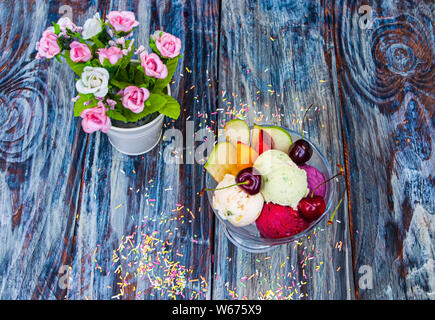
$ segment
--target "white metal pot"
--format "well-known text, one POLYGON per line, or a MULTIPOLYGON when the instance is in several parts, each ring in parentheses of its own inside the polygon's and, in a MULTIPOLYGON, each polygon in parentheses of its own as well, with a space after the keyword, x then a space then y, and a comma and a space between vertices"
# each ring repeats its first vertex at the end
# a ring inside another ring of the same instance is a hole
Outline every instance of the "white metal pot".
MULTIPOLYGON (((121 128, 113 126, 110 129, 107 133, 111 145, 120 152, 129 155, 138 155, 146 153, 153 149, 160 141, 162 134, 162 128, 164 117, 161 113, 156 119, 142 126, 133 128, 121 128)), ((167 90, 167 94, 171 95, 169 84, 167 90)))

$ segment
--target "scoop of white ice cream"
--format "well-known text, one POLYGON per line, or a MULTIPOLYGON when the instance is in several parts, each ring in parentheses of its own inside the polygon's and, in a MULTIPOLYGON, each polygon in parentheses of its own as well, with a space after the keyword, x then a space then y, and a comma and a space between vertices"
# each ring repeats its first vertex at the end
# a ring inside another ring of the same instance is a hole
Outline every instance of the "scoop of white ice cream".
MULTIPOLYGON (((262 210, 264 202, 263 196, 259 193, 255 195, 250 195, 242 190, 239 186, 234 186, 232 187, 215 191, 213 197, 213 206, 222 218, 227 220, 235 226, 242 227, 255 222, 262 210)), ((217 185, 216 189, 223 188, 236 183, 234 175, 226 174, 221 182, 217 185)))

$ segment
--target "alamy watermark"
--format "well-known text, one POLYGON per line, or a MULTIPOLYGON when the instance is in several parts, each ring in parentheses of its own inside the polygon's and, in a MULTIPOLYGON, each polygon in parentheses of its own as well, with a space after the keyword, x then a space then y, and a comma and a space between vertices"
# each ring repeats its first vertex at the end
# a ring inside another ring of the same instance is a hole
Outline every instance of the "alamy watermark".
POLYGON ((368 5, 363 5, 359 7, 358 12, 360 14, 362 14, 359 19, 358 22, 359 27, 362 29, 371 29, 373 24, 373 18, 372 11, 372 7, 368 5))
POLYGON ((194 121, 186 121, 185 132, 185 140, 183 133, 180 129, 172 128, 165 131, 163 137, 163 141, 170 142, 165 148, 163 158, 166 164, 204 164, 206 160, 211 153, 214 147, 216 139, 214 132, 207 128, 203 128, 195 132, 194 129, 194 121))
POLYGON ((371 266, 367 265, 363 265, 359 268, 358 272, 360 276, 358 282, 359 289, 363 289, 364 290, 369 289, 373 289, 373 271, 371 266))
MULTIPOLYGON (((173 164, 177 165, 184 164, 198 164, 203 165, 209 158, 215 148, 216 143, 226 142, 226 139, 232 139, 232 143, 228 143, 220 144, 219 149, 214 155, 209 162, 211 164, 229 165, 238 164, 251 164, 251 147, 255 150, 259 147, 254 144, 251 146, 237 142, 237 146, 234 142, 239 140, 239 136, 227 137, 223 134, 219 134, 217 138, 215 133, 208 128, 204 128, 194 131, 194 121, 187 121, 184 129, 185 134, 179 129, 174 128, 168 129, 163 133, 163 142, 169 142, 164 148, 163 157, 165 164, 173 164)), ((262 155, 262 163, 270 165, 273 161, 273 154, 267 153, 262 155)), ((265 134, 260 142, 266 145, 272 145, 271 136, 265 134)))
POLYGON ((59 8, 58 13, 62 15, 61 19, 62 18, 69 18, 72 22, 73 18, 73 10, 71 6, 67 5, 63 5, 59 8))
POLYGON ((71 270, 72 270, 71 266, 65 265, 63 265, 59 268, 58 273, 59 278, 58 283, 58 285, 60 289, 65 290, 63 289, 68 289, 70 284, 72 281, 71 270))

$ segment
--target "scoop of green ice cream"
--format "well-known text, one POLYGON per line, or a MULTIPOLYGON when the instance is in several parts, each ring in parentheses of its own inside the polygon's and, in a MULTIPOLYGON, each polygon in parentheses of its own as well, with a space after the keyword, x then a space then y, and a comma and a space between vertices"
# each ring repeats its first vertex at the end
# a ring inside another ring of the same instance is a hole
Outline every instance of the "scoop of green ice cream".
POLYGON ((282 164, 281 164, 273 168, 270 172, 263 176, 263 183, 261 191, 265 201, 285 206, 290 206, 296 209, 300 200, 307 195, 308 191, 307 175, 305 171, 294 165, 282 164))
POLYGON ((254 166, 261 175, 266 175, 280 166, 287 165, 292 166, 296 166, 296 165, 287 154, 279 150, 274 149, 263 152, 255 161, 254 166))

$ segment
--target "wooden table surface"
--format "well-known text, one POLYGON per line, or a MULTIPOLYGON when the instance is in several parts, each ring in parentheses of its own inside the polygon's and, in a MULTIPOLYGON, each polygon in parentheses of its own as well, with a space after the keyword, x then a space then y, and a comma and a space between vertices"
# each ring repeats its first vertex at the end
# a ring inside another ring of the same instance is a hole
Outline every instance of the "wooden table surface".
POLYGON ((101 0, 23 1, 1 0, 0 8, 0 299, 435 299, 435 223, 434 158, 435 54, 433 1, 369 1, 370 8, 363 7, 367 2, 344 0, 305 1, 301 0, 172 0, 129 1, 101 0), (334 184, 336 200, 347 185, 347 195, 332 224, 323 223, 310 236, 264 253, 253 254, 238 249, 227 240, 205 197, 197 195, 205 184, 205 172, 200 164, 165 164, 164 160, 166 141, 144 156, 125 156, 114 150, 105 134, 86 135, 72 112, 75 79, 68 66, 55 61, 35 60, 35 45, 45 28, 65 14, 71 14, 74 22, 80 26, 97 11, 103 16, 113 9, 134 11, 140 24, 135 36, 138 43, 147 44, 150 32, 162 29, 182 38, 183 55, 171 90, 183 107, 178 121, 165 120, 164 131, 174 127, 189 136, 187 121, 193 121, 195 131, 205 128, 217 133, 228 119, 241 116, 252 122, 274 123, 299 131, 302 111, 312 102, 317 105, 305 127, 307 136, 318 145, 333 167, 339 163, 345 167, 346 178, 334 184))

